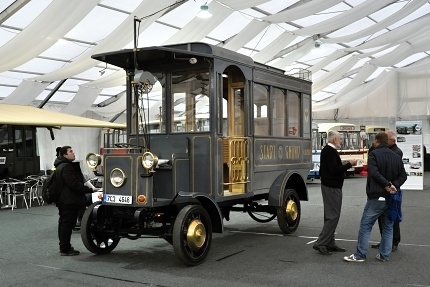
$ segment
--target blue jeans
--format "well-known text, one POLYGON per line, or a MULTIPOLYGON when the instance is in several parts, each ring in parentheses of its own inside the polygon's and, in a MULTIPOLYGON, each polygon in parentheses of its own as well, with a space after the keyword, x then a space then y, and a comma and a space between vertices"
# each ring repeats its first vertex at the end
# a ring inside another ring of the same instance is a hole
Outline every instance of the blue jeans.
POLYGON ((364 209, 360 224, 360 228, 358 236, 357 250, 355 256, 358 258, 366 259, 367 253, 368 251, 369 239, 373 225, 374 225, 376 220, 381 216, 382 222, 382 232, 380 245, 379 252, 384 258, 388 258, 391 254, 392 249, 393 227, 394 222, 389 220, 386 211, 386 201, 380 201, 377 199, 368 199, 364 209))

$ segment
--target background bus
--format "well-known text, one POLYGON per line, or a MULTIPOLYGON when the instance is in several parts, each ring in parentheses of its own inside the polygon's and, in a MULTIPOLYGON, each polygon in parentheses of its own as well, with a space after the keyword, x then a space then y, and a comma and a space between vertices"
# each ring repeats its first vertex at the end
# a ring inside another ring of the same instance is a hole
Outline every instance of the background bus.
POLYGON ((369 149, 372 145, 375 139, 376 134, 380 132, 385 132, 391 129, 388 128, 383 126, 366 126, 366 147, 369 149))
POLYGON ((314 165, 313 170, 311 170, 308 176, 308 180, 316 179, 319 178, 319 166, 321 149, 327 144, 327 140, 328 132, 333 130, 339 132, 341 139, 341 146, 338 151, 343 163, 351 159, 358 159, 357 165, 348 170, 346 174, 351 175, 356 173, 360 173, 366 168, 368 147, 366 146, 367 140, 364 127, 362 126, 346 123, 313 123, 312 128, 312 158, 314 165))

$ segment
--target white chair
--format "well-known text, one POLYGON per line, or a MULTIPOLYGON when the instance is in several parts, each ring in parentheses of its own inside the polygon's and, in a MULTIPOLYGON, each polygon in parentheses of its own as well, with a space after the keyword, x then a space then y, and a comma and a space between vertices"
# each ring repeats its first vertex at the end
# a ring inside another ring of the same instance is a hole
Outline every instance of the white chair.
POLYGON ((31 175, 26 178, 26 186, 25 190, 26 196, 29 200, 29 205, 31 208, 33 200, 37 200, 39 206, 40 206, 42 201, 42 205, 43 205, 43 201, 41 197, 41 189, 42 185, 41 178, 42 177, 38 176, 31 175))
POLYGON ((29 208, 27 202, 26 197, 26 193, 25 191, 27 187, 27 183, 25 182, 10 178, 7 184, 9 185, 10 191, 12 198, 12 207, 11 205, 12 211, 17 205, 17 197, 22 197, 23 200, 22 205, 25 203, 27 209, 29 208))

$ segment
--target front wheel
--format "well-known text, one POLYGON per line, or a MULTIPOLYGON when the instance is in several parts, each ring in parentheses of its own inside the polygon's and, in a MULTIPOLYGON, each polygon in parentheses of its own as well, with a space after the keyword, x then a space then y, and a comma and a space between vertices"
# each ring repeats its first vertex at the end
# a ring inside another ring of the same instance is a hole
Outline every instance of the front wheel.
POLYGON ((277 218, 278 224, 282 232, 286 234, 290 234, 295 232, 299 225, 301 215, 301 211, 300 200, 297 193, 294 189, 286 189, 284 195, 283 199, 283 203, 277 210, 277 218))
POLYGON ((212 227, 210 218, 206 210, 201 205, 186 205, 179 213, 175 221, 173 229, 173 245, 176 256, 184 264, 192 266, 200 264, 204 260, 208 253, 211 245, 212 235, 212 227))
POLYGON ((108 226, 111 226, 110 219, 103 216, 101 211, 97 214, 97 218, 94 218, 93 214, 93 210, 100 207, 100 202, 95 202, 88 207, 85 212, 82 219, 81 224, 81 238, 85 247, 91 252, 97 254, 105 254, 110 252, 118 245, 120 238, 114 234, 113 230, 108 226))

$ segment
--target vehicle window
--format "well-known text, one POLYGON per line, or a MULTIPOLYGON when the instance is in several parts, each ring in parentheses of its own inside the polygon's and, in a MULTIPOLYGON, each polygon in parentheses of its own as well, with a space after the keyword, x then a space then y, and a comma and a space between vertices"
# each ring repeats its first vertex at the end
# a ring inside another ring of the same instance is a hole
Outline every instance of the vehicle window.
POLYGON ((300 112, 301 108, 300 99, 300 94, 296 92, 291 91, 287 91, 287 98, 288 120, 288 136, 295 136, 297 137, 301 135, 300 118, 300 112))
POLYGON ((253 93, 254 99, 254 135, 269 135, 270 133, 269 125, 269 121, 267 113, 268 101, 268 90, 269 92, 268 86, 261 85, 256 83, 254 86, 254 95, 253 93))
POLYGON ((172 73, 172 104, 171 116, 172 120, 171 129, 172 133, 187 132, 205 132, 210 131, 210 109, 209 104, 210 104, 208 92, 209 90, 209 72, 205 70, 198 71, 182 71, 172 73))
POLYGON ((284 90, 279 89, 277 88, 273 88, 272 91, 272 97, 271 95, 272 103, 272 115, 273 119, 272 124, 273 125, 272 130, 272 135, 275 136, 286 136, 285 121, 286 123, 285 108, 286 107, 285 100, 285 95, 284 90))

